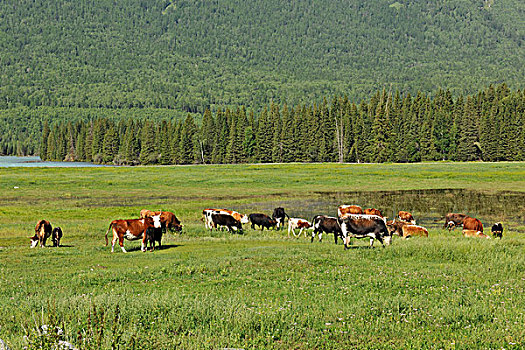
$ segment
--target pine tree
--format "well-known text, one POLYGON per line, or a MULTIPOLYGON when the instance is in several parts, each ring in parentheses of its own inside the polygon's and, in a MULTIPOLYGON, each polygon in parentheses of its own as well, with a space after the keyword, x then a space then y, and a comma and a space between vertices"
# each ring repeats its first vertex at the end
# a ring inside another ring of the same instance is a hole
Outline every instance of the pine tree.
POLYGON ((155 151, 155 126, 153 122, 149 121, 145 121, 140 132, 141 140, 141 149, 139 159, 140 163, 144 165, 153 164, 157 162, 157 155, 155 151))
POLYGON ((457 152, 459 161, 471 161, 479 159, 480 152, 477 132, 478 128, 476 124, 477 118, 477 113, 474 99, 470 96, 469 96, 464 106, 463 114, 461 118, 461 122, 459 125, 459 136, 457 152))
POLYGON ((207 107, 203 116, 202 126, 200 131, 200 135, 199 139, 201 147, 202 154, 204 159, 202 163, 212 163, 212 157, 213 147, 216 137, 217 129, 216 131, 215 121, 211 112, 207 107))
POLYGON ((50 128, 49 127, 47 119, 44 123, 42 133, 42 137, 41 141, 39 154, 41 159, 43 160, 47 160, 47 154, 48 140, 50 132, 50 128))
POLYGON ((171 128, 171 123, 169 123, 165 120, 163 120, 159 129, 159 139, 160 145, 159 149, 160 157, 159 161, 161 165, 162 164, 166 165, 171 163, 172 156, 171 151, 171 135, 172 137, 171 128))
POLYGON ((181 164, 193 164, 196 160, 197 149, 196 144, 196 136, 197 130, 192 116, 188 114, 182 126, 181 132, 180 151, 181 164))
POLYGON ((295 161, 295 147, 294 134, 293 119, 291 115, 287 105, 285 104, 283 108, 282 115, 282 126, 281 133, 280 142, 282 149, 282 162, 291 162, 295 161))
POLYGON ((246 161, 249 162, 254 162, 255 160, 256 141, 255 140, 256 135, 255 134, 255 119, 253 111, 250 111, 250 116, 244 134, 243 148, 246 161))
POLYGON ((119 142, 118 135, 112 122, 104 135, 102 153, 102 162, 109 163, 113 162, 115 158, 118 153, 119 146, 119 142))
POLYGON ((258 162, 266 163, 271 162, 272 156, 272 141, 273 137, 267 107, 265 107, 260 116, 257 122, 256 143, 256 158, 258 162))

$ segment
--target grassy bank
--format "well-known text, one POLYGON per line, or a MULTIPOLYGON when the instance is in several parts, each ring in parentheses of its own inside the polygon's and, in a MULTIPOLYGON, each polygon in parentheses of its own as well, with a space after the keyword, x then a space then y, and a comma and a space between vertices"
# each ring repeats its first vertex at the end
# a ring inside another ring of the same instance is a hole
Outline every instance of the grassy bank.
MULTIPOLYGON (((245 236, 204 232, 200 211, 206 206, 249 207, 265 212, 267 205, 291 200, 307 202, 328 192, 337 192, 451 188, 464 188, 489 192, 508 191, 525 191, 525 163, 469 164, 433 163, 403 165, 277 165, 199 166, 76 169, 70 168, 0 169, 0 184, 3 194, 0 200, 0 293, 0 337, 17 349, 26 344, 22 337, 27 334, 34 343, 43 339, 34 329, 38 324, 55 324, 64 330, 61 337, 83 348, 220 348, 413 348, 471 349, 476 348, 522 348, 525 344, 525 298, 525 238, 517 230, 509 230, 502 241, 463 239, 458 232, 449 234, 433 227, 429 239, 395 240, 393 246, 383 249, 366 249, 367 241, 355 242, 355 248, 345 252, 327 236, 322 243, 302 239, 287 239, 285 232, 246 230, 245 236), (111 219, 136 217, 141 208, 161 208, 174 210, 185 226, 183 236, 168 234, 164 241, 166 248, 152 253, 140 253, 138 242, 126 242, 129 253, 111 253, 103 244, 104 233, 111 219), (63 248, 30 249, 28 237, 40 217, 64 228, 63 248)), ((523 223, 517 222, 514 227, 523 228, 523 223)))

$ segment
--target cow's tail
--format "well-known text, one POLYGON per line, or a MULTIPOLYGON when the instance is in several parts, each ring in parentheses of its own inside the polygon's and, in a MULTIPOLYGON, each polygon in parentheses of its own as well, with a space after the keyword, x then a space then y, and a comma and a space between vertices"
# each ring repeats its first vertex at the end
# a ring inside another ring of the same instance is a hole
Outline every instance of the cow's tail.
POLYGON ((105 244, 107 247, 108 243, 108 234, 111 229, 113 225, 113 221, 112 223, 110 223, 109 227, 105 234, 105 244))

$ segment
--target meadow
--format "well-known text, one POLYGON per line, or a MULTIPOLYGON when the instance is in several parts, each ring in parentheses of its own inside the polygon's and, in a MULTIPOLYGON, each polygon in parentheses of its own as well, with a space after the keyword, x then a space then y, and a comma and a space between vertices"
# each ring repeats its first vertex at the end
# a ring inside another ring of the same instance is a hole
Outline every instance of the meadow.
POLYGON ((257 349, 323 349, 346 348, 379 349, 521 349, 525 347, 525 163, 422 163, 416 164, 280 164, 86 168, 0 168, 0 337, 12 348, 44 348, 58 339, 67 340, 82 349, 219 349, 230 348, 257 349), (429 239, 394 239, 392 247, 367 249, 368 240, 356 241, 347 252, 330 237, 311 243, 309 238, 288 238, 285 231, 253 231, 246 224, 244 235, 205 231, 200 212, 206 207, 224 207, 246 212, 270 213, 275 206, 283 205, 290 215, 310 219, 313 213, 335 215, 338 202, 378 208, 391 217, 396 210, 408 209, 430 233, 429 239), (168 233, 163 240, 164 249, 142 253, 139 242, 125 242, 127 254, 104 247, 104 235, 112 219, 135 218, 143 208, 172 210, 184 225, 183 235, 168 233), (502 240, 463 239, 459 229, 451 233, 441 229, 439 218, 452 209, 480 217, 488 234, 492 223, 501 220, 507 229, 502 240), (30 249, 28 237, 33 235, 36 222, 43 217, 64 230, 63 246, 30 249), (37 330, 43 324, 50 326, 46 335, 37 330))

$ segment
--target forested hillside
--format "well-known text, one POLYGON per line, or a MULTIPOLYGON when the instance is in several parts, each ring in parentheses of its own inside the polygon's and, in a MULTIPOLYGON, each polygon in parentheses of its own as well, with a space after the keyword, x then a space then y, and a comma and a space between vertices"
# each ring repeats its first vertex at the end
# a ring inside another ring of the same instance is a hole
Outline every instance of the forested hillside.
POLYGON ((524 35, 525 1, 515 0, 379 1, 338 0, 328 1, 298 0, 150 0, 6 0, 0 2, 0 109, 37 106, 122 109, 131 108, 167 108, 187 112, 203 113, 206 108, 216 111, 219 107, 241 105, 258 109, 271 101, 291 105, 318 102, 325 96, 347 95, 352 100, 367 98, 384 87, 404 93, 430 93, 440 88, 449 89, 453 95, 472 93, 493 83, 505 82, 512 88, 519 88, 525 77, 524 35))
POLYGON ((437 91, 433 99, 423 94, 404 96, 384 90, 375 94, 368 101, 357 104, 342 96, 317 104, 291 107, 272 103, 257 115, 242 108, 219 110, 214 114, 206 109, 200 126, 189 114, 184 121, 170 120, 163 121, 101 118, 88 121, 45 123, 40 149, 41 158, 52 160, 76 160, 120 164, 169 164, 273 162, 411 162, 439 160, 475 161, 525 160, 525 95, 522 91, 511 91, 503 84, 469 96, 454 99, 449 91, 437 91))

